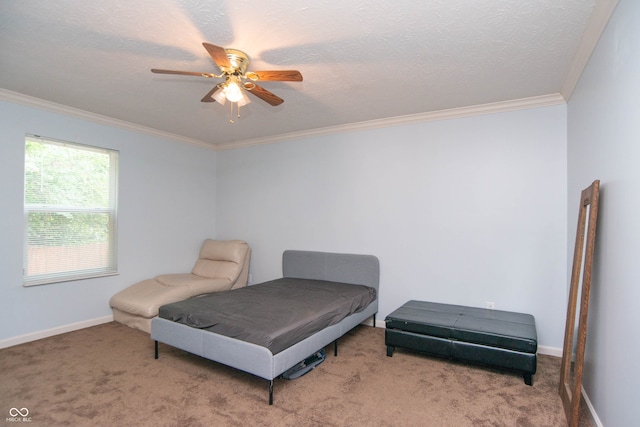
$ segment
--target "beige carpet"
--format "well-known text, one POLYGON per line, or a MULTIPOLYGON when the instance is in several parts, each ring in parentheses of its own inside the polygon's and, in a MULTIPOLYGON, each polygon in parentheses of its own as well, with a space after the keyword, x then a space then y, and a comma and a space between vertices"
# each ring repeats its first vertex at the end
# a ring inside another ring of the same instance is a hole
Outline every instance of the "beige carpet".
POLYGON ((7 425, 58 426, 397 426, 566 426, 558 390, 560 359, 548 356, 539 356, 533 387, 525 386, 521 375, 465 365, 397 349, 393 357, 387 357, 384 342, 384 329, 360 326, 339 340, 339 357, 333 357, 333 346, 327 347, 327 360, 312 372, 296 380, 275 380, 273 407, 268 405, 268 381, 160 344, 160 359, 153 359, 153 344, 148 335, 115 323, 102 325, 0 350, 0 421, 7 425), (7 420, 11 408, 28 408, 30 423, 7 420))

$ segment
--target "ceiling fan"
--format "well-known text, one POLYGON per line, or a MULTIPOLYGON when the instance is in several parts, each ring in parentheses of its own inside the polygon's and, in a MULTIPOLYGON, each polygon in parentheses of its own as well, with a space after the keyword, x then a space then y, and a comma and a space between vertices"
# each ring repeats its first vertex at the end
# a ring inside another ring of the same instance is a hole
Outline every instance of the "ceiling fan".
POLYGON ((220 78, 224 80, 219 83, 200 100, 204 102, 217 102, 224 104, 227 100, 232 103, 236 103, 238 107, 246 105, 250 101, 244 90, 274 106, 282 104, 284 100, 260 86, 255 82, 268 81, 302 81, 303 77, 298 70, 261 71, 247 71, 249 60, 248 55, 241 51, 234 49, 226 49, 203 41, 203 45, 221 71, 219 75, 212 73, 155 69, 151 69, 152 73, 198 76, 208 78, 220 78))

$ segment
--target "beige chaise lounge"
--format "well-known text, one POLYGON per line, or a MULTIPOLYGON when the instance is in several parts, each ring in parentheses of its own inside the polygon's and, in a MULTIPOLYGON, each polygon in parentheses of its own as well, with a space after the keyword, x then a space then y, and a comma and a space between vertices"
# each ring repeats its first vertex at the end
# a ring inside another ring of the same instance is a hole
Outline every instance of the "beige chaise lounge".
POLYGON ((250 254, 250 248, 246 242, 237 240, 221 241, 207 239, 204 243, 191 273, 177 274, 167 274, 139 282, 115 294, 109 301, 113 311, 114 320, 129 326, 146 332, 150 332, 151 319, 158 315, 158 309, 162 305, 183 300, 200 295, 243 287, 247 284, 250 254))

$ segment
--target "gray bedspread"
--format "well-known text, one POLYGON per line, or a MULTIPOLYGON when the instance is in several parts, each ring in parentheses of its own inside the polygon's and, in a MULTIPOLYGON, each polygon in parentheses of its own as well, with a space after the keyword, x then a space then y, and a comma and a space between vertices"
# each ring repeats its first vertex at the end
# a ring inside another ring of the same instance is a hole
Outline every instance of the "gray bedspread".
POLYGON ((336 324, 351 314, 361 311, 376 299, 376 289, 366 286, 307 279, 283 278, 239 289, 211 294, 161 306, 159 310, 159 317, 265 347, 275 354, 327 327, 336 324))

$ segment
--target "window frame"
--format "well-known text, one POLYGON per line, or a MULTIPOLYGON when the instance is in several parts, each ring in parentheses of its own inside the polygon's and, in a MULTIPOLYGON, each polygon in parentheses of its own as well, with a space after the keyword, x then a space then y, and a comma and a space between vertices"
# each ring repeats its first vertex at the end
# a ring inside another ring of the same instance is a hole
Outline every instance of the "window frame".
POLYGON ((27 287, 79 280, 110 276, 119 274, 118 269, 118 213, 119 151, 114 149, 67 141, 36 135, 26 134, 24 144, 24 169, 23 182, 24 186, 23 209, 24 220, 23 235, 23 286, 27 287), (107 207, 97 207, 69 206, 43 203, 39 204, 27 204, 27 145, 29 141, 34 141, 42 144, 55 145, 77 150, 90 151, 109 155, 109 202, 107 207), (31 212, 71 213, 85 213, 89 214, 104 213, 108 214, 108 246, 106 263, 100 267, 41 273, 29 275, 29 216, 31 212))

